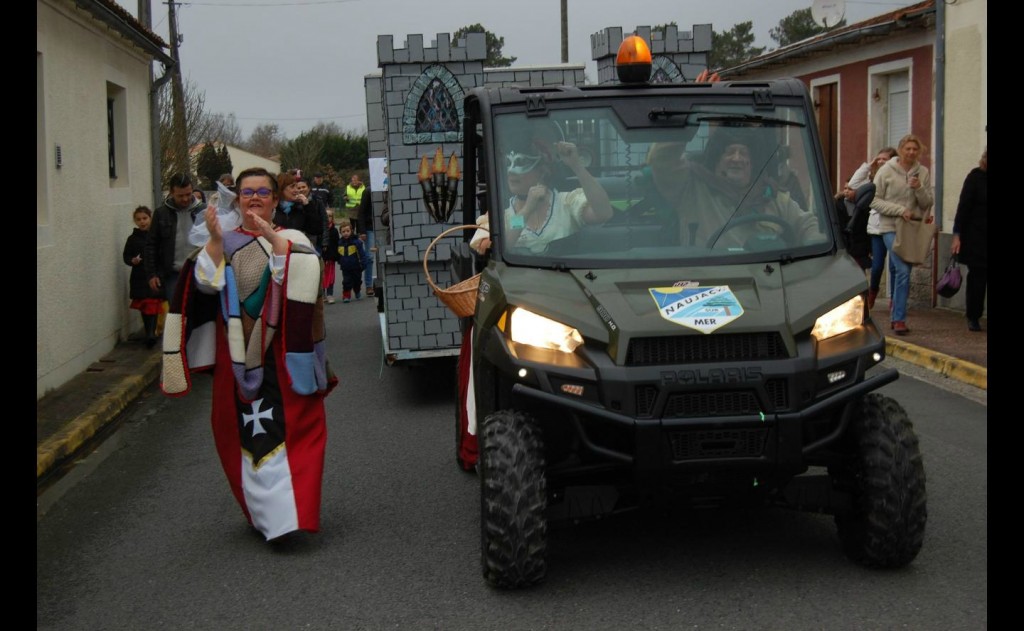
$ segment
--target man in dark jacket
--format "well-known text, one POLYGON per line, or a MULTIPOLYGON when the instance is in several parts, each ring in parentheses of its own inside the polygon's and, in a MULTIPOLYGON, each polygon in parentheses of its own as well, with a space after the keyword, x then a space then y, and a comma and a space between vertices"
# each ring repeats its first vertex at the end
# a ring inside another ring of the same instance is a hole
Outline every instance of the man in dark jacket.
POLYGON ((161 206, 156 208, 146 241, 143 260, 149 284, 153 292, 162 291, 168 301, 172 300, 181 267, 193 247, 188 242, 189 233, 195 222, 195 217, 205 209, 204 204, 193 197, 193 184, 188 174, 176 173, 169 180, 169 195, 161 206))
POLYGON ((322 172, 317 172, 313 177, 311 185, 311 192, 313 197, 321 201, 324 208, 329 209, 333 208, 333 195, 329 187, 328 183, 324 181, 324 177, 322 172))

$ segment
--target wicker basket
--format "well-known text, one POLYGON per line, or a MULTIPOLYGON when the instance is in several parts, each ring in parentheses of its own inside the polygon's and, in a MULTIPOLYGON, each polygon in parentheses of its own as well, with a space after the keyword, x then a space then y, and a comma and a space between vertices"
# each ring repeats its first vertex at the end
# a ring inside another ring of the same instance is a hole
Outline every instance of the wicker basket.
POLYGON ((444 237, 456 231, 470 229, 475 230, 480 229, 487 230, 477 225, 460 225, 446 230, 439 234, 428 246, 424 254, 423 265, 427 281, 436 296, 460 318, 471 316, 475 313, 477 293, 480 277, 479 273, 467 279, 461 281, 446 289, 441 288, 433 282, 428 267, 428 261, 431 249, 444 237))

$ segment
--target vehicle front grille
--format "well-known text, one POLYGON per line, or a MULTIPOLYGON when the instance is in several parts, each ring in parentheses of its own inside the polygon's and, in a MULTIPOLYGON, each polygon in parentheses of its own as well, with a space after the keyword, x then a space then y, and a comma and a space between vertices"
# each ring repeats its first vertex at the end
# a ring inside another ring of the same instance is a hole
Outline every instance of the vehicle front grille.
POLYGON ((786 379, 770 379, 765 382, 765 390, 768 396, 768 402, 774 411, 784 411, 790 409, 788 386, 786 379))
POLYGON ((658 389, 654 386, 648 385, 636 387, 636 413, 638 417, 652 417, 658 393, 658 389))
POLYGON ((626 366, 642 366, 707 362, 765 360, 788 358, 788 354, 781 336, 775 332, 697 335, 686 335, 632 339, 629 344, 626 357, 626 366))
POLYGON ((751 391, 717 391, 711 392, 676 393, 669 396, 662 418, 680 418, 714 416, 725 416, 749 414, 755 414, 761 411, 756 396, 751 391))
POLYGON ((675 461, 695 460, 705 458, 738 457, 756 457, 762 455, 768 434, 768 428, 757 428, 753 429, 717 430, 688 430, 672 432, 668 435, 672 456, 675 461))

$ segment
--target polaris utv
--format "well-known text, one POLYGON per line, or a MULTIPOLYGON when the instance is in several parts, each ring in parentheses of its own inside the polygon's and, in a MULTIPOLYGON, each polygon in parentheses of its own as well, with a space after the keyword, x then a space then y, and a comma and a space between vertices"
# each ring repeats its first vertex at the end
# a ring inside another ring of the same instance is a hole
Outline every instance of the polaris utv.
POLYGON ((484 259, 463 244, 454 257, 464 279, 479 273, 476 312, 464 320, 467 351, 461 356, 462 392, 456 424, 457 459, 480 476, 482 569, 488 583, 505 589, 529 586, 545 579, 548 519, 578 519, 615 511, 650 495, 780 504, 833 515, 845 554, 865 566, 892 568, 910 563, 921 549, 926 519, 925 475, 917 438, 901 404, 875 390, 899 378, 895 369, 875 368, 885 357, 885 340, 866 308, 866 276, 847 252, 832 200, 809 92, 798 79, 768 81, 532 88, 476 88, 465 96, 464 224, 488 212, 491 245, 484 259), (538 219, 519 214, 526 202, 510 174, 546 167, 538 219), (608 196, 592 195, 592 183, 559 161, 560 148, 571 145, 577 162, 608 196), (608 201, 613 217, 598 223, 583 221, 585 210, 608 201))

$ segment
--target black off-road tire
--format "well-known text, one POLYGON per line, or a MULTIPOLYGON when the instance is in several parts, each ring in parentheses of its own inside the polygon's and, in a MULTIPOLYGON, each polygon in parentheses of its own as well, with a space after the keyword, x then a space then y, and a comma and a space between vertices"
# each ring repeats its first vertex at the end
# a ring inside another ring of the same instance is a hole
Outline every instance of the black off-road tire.
POLYGON ((905 566, 916 557, 922 546, 927 516, 924 467, 917 437, 904 409, 897 401, 877 393, 869 393, 861 400, 859 412, 855 411, 849 443, 853 451, 846 465, 830 468, 836 487, 852 494, 852 510, 835 516, 839 538, 846 555, 859 564, 874 568, 897 568, 905 566))
POLYGON ((546 558, 547 526, 545 514, 547 497, 544 470, 543 442, 540 431, 531 417, 525 413, 501 409, 487 417, 479 434, 480 442, 479 474, 481 485, 481 559, 484 579, 493 586, 506 589, 524 588, 542 582, 546 575, 546 558))

